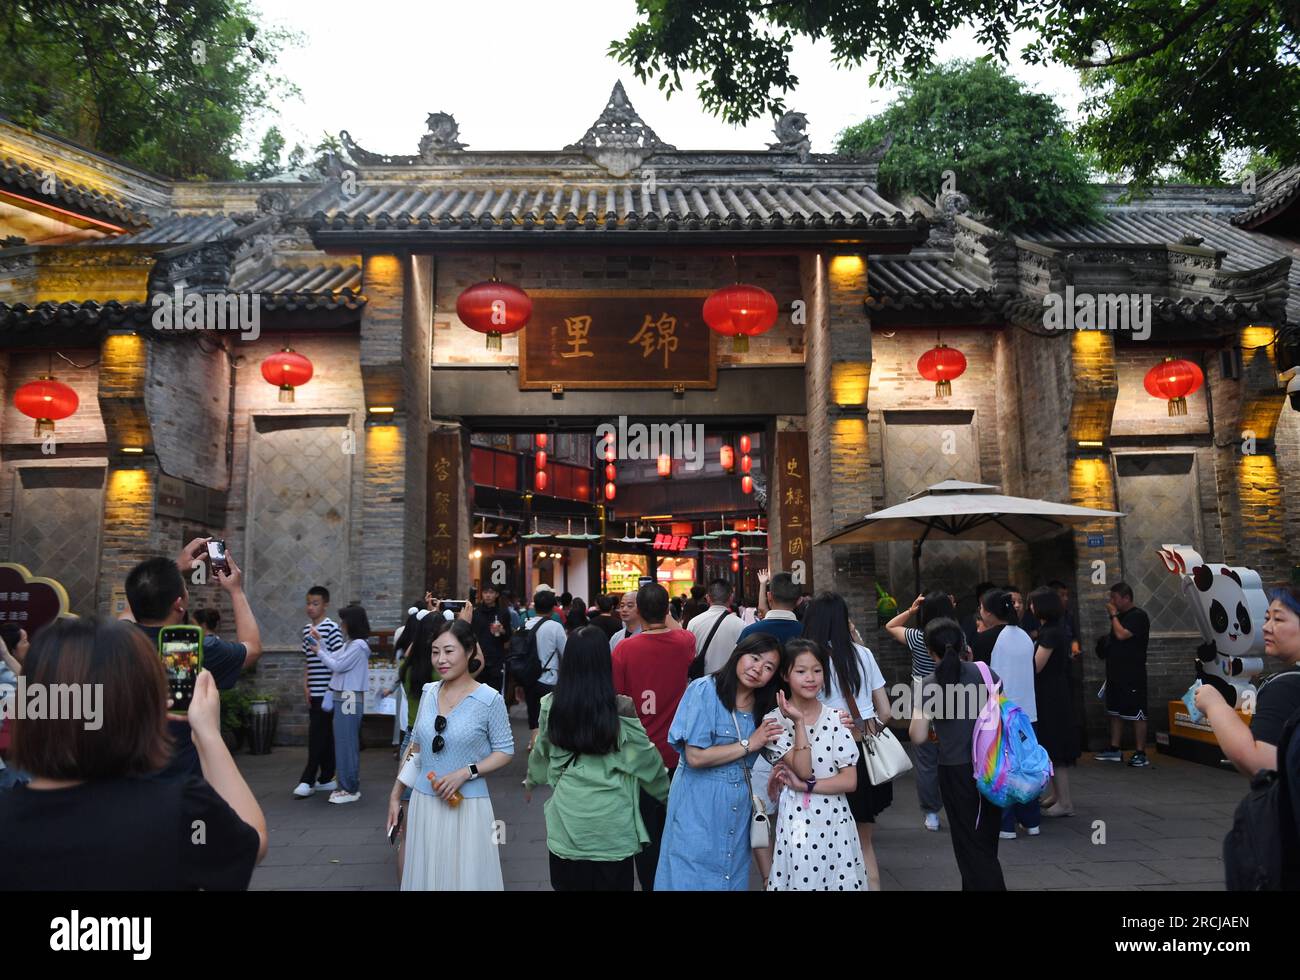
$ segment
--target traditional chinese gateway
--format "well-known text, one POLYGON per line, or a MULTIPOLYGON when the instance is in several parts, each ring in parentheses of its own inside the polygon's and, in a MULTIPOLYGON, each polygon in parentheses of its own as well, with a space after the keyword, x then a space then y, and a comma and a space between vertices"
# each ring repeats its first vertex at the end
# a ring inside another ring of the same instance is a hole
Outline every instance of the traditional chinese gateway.
MULTIPOLYGON (((197 534, 223 535, 243 567, 268 646, 258 685, 297 692, 302 593, 317 582, 390 628, 426 587, 454 596, 500 572, 518 592, 544 582, 587 598, 655 575, 679 595, 693 581, 729 575, 752 602, 755 569, 805 563, 807 584, 843 592, 870 644, 897 679, 906 669, 903 651, 876 632, 876 582, 905 602, 914 584, 910 544, 819 545, 832 532, 946 478, 998 486, 1007 493, 1123 511, 1043 544, 927 544, 920 577, 965 595, 978 580, 1038 584, 1056 577, 1074 585, 1085 649, 1107 624, 1096 563, 1133 584, 1153 620, 1152 705, 1184 690, 1197 634, 1155 550, 1171 541, 1284 580, 1300 560, 1300 502, 1288 491, 1300 473, 1300 430, 1279 376, 1277 335, 1300 320, 1300 270, 1296 270, 1300 169, 1272 175, 1251 196, 1234 189, 1167 187, 1130 204, 1112 187, 1098 224, 1005 236, 981 224, 958 193, 894 203, 875 190, 876 161, 810 153, 798 113, 779 123, 776 142, 757 152, 680 151, 655 135, 617 87, 587 134, 558 152, 470 150, 451 116, 435 112, 414 156, 378 155, 341 133, 344 152, 313 171, 262 183, 174 183, 0 119, 0 557, 64 583, 73 612, 116 614, 126 569, 197 534), (762 287, 777 301, 777 325, 743 345, 713 333, 702 317, 705 298, 736 282, 762 287), (456 312, 471 287, 494 279, 528 293, 533 313, 525 329, 485 341, 456 312), (1077 295, 1138 296, 1125 330, 1047 329, 1044 310, 1070 318, 1077 295), (1177 415, 1143 381, 1168 358, 1191 360, 1205 377, 1177 415), (19 406, 22 387, 48 374, 77 394, 75 411, 37 425, 19 406)), ((1080 693, 1099 687, 1101 664, 1085 657, 1080 693)), ((1097 725, 1101 706, 1081 693, 1079 711, 1097 725)), ((299 735, 288 696, 281 734, 299 735)))

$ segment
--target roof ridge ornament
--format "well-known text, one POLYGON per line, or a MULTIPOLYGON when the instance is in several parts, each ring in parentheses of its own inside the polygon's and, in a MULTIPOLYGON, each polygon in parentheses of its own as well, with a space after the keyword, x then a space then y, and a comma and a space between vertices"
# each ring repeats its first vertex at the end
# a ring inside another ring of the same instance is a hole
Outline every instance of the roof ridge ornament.
POLYGON ((676 147, 662 141, 637 113, 627 96, 621 81, 616 81, 604 109, 580 140, 563 148, 566 152, 581 151, 616 177, 625 177, 656 151, 674 151, 676 147))
POLYGON ((768 150, 798 153, 801 162, 805 162, 810 154, 811 142, 805 131, 808 121, 806 114, 795 111, 787 111, 777 119, 773 131, 779 142, 768 144, 768 150))
POLYGON ((463 150, 468 145, 459 141, 459 127, 452 114, 441 112, 432 112, 426 118, 426 132, 420 139, 418 155, 385 155, 366 150, 354 141, 347 130, 340 131, 339 139, 350 160, 360 166, 411 166, 436 163, 439 156, 446 153, 454 153, 463 150))

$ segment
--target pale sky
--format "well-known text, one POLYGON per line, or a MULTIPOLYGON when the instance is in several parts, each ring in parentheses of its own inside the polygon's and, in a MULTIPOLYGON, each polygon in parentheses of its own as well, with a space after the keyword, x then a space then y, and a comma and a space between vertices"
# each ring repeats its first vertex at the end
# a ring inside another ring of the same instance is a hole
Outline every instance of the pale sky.
MULTIPOLYGON (((291 28, 303 34, 302 46, 284 51, 275 69, 298 85, 303 99, 286 105, 278 118, 261 120, 247 142, 252 148, 270 123, 278 124, 288 144, 314 145, 323 133, 346 129, 361 146, 379 153, 415 154, 429 111, 453 113, 469 149, 556 149, 578 140, 602 110, 615 81, 621 79, 635 109, 661 139, 682 149, 763 149, 771 139, 772 120, 760 119, 742 128, 726 125, 700 108, 692 83, 669 99, 605 53, 610 40, 623 37, 636 21, 635 0, 445 2, 305 0, 253 0, 267 24, 291 28)), ((837 132, 884 108, 893 92, 868 87, 869 66, 843 71, 832 66, 829 43, 796 41, 791 65, 801 84, 786 96, 787 107, 806 113, 814 152, 830 152, 837 132)), ((1010 70, 1036 90, 1054 97, 1073 121, 1081 95, 1076 74, 1064 69, 1027 66, 1013 56, 1010 70)), ((969 29, 961 29, 940 48, 940 60, 982 54, 969 29)))

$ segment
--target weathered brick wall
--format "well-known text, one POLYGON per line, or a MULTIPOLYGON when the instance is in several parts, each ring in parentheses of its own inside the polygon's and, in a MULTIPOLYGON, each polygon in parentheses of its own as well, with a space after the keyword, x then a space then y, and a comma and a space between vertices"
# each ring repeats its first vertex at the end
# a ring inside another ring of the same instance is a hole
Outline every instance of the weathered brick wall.
MULTIPOLYGON (((798 263, 793 257, 738 257, 734 268, 730 256, 686 255, 675 257, 544 253, 516 258, 500 257, 495 265, 498 277, 527 289, 605 290, 628 289, 715 289, 739 279, 768 289, 775 297, 783 315, 768 333, 751 339, 749 353, 736 355, 724 338, 715 338, 719 366, 802 364, 803 327, 790 322, 791 302, 807 298, 801 290, 798 263)), ((483 337, 461 324, 455 313, 457 295, 467 287, 490 277, 494 268, 491 257, 457 256, 439 260, 434 295, 435 322, 434 365, 517 365, 519 335, 506 335, 500 352, 486 350, 483 337)))
POLYGON ((1288 577, 1295 567, 1300 564, 1300 412, 1292 409, 1288 400, 1281 408, 1275 436, 1279 483, 1283 490, 1285 509, 1282 527, 1282 538, 1287 550, 1288 577))
MULTIPOLYGON (((229 367, 224 350, 208 345, 208 351, 199 345, 196 335, 182 335, 179 339, 159 340, 151 338, 149 346, 149 368, 145 396, 156 454, 162 471, 168 475, 216 489, 226 488, 229 483, 226 461, 227 420, 229 405, 229 367)), ((236 354, 242 353, 243 343, 232 341, 236 354)))
POLYGON ((13 402, 13 394, 22 385, 51 370, 56 379, 72 388, 77 394, 79 401, 78 410, 69 418, 56 422, 55 433, 56 457, 62 444, 103 443, 106 437, 98 399, 99 369, 97 364, 100 350, 92 348, 60 351, 77 364, 89 366, 77 368, 63 359, 45 352, 8 351, 3 403, 0 407, 0 442, 7 446, 39 447, 43 440, 34 435, 34 420, 18 411, 13 402))

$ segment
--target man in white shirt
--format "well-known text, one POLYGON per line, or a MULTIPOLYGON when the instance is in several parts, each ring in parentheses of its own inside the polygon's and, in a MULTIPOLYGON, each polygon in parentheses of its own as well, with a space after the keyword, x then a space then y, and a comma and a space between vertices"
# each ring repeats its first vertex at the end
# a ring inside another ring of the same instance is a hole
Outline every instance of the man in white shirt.
POLYGON ((543 670, 537 682, 526 691, 526 700, 530 733, 529 750, 537 737, 540 712, 540 700, 554 689, 558 676, 558 670, 567 638, 564 626, 550 618, 557 601, 554 591, 540 591, 535 594, 533 605, 542 622, 531 621, 527 628, 536 631, 536 651, 543 670))
POLYGON ((623 595, 618 609, 618 613, 624 626, 610 637, 610 651, 613 652, 618 643, 627 637, 638 634, 642 629, 644 625, 636 606, 636 592, 628 592, 623 595))
POLYGON ((694 616, 687 627, 695 637, 697 657, 707 647, 704 669, 706 674, 710 674, 723 666, 735 648, 744 625, 740 617, 730 612, 729 606, 733 593, 732 585, 727 580, 719 578, 709 582, 707 595, 709 603, 708 609, 694 616))

